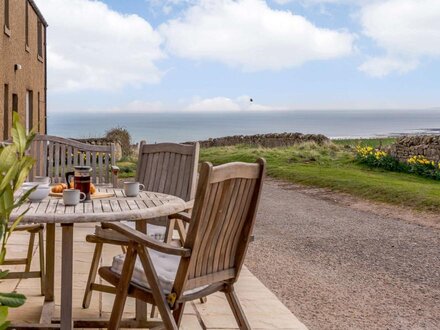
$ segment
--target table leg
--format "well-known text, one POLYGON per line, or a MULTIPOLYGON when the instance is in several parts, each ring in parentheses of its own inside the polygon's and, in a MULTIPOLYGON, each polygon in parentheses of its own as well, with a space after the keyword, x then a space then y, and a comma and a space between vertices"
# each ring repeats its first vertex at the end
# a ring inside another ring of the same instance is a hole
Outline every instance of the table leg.
POLYGON ((66 330, 73 329, 72 310, 73 275, 73 224, 62 224, 62 258, 61 281, 61 320, 60 325, 61 329, 66 330))
MULTIPOLYGON (((136 317, 136 321, 140 322, 141 324, 147 322, 147 303, 141 300, 137 299, 135 307, 136 311, 135 315, 136 317)), ((140 221, 136 221, 136 230, 137 230, 143 233, 147 233, 147 222, 144 220, 140 221)))
POLYGON ((46 260, 45 283, 45 297, 43 306, 40 318, 40 324, 51 324, 55 305, 54 298, 55 266, 55 224, 46 224, 46 246, 45 250, 46 254, 46 260))

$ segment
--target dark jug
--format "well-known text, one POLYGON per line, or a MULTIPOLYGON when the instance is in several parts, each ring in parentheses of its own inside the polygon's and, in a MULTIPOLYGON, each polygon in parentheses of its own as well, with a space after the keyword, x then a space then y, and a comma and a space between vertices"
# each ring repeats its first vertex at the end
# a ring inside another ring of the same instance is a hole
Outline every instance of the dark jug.
POLYGON ((91 174, 92 168, 89 166, 75 166, 73 172, 67 172, 65 176, 66 176, 66 182, 70 189, 71 180, 73 176, 74 183, 73 185, 74 189, 78 189, 86 195, 86 201, 91 199, 90 189, 91 185, 91 174))

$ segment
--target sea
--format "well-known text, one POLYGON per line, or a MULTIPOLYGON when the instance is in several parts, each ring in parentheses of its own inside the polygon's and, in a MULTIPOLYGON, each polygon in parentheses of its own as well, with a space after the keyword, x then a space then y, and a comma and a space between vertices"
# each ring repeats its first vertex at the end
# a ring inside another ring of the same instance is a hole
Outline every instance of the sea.
POLYGON ((440 109, 424 110, 309 110, 241 112, 189 113, 68 113, 49 111, 48 116, 48 134, 72 138, 82 138, 101 137, 110 129, 116 127, 126 128, 130 132, 133 142, 144 140, 149 143, 162 142, 182 142, 193 141, 232 135, 247 135, 269 133, 293 132, 323 134, 331 138, 359 138, 397 136, 405 134, 440 134, 440 109))

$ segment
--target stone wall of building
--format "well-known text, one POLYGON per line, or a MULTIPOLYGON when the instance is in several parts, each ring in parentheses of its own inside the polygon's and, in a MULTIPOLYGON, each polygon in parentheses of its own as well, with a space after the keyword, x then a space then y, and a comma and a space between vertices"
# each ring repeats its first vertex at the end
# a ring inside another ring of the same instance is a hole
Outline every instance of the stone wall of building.
POLYGON ((398 139, 394 144, 390 146, 389 151, 390 155, 402 161, 405 161, 412 156, 418 155, 422 155, 431 160, 438 162, 440 161, 440 135, 428 135, 424 136, 405 136, 398 139))
POLYGON ((318 134, 287 133, 274 133, 270 134, 246 135, 240 135, 217 138, 213 138, 203 141, 199 141, 201 147, 211 147, 228 146, 244 144, 246 145, 266 147, 270 148, 277 147, 289 146, 305 142, 314 142, 320 144, 328 143, 330 141, 326 136, 318 134))
POLYGON ((0 0, 0 140, 7 140, 11 137, 12 115, 13 111, 18 112, 23 124, 41 134, 46 134, 46 45, 45 34, 46 24, 41 14, 32 0, 23 1, 15 0, 10 0, 7 8, 5 0, 0 0), (10 24, 6 23, 8 16, 10 24))

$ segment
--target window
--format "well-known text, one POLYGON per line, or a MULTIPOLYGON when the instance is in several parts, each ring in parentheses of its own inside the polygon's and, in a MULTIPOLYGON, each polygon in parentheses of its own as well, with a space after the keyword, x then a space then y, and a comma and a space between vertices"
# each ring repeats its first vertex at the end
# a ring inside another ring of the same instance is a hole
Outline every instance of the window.
POLYGON ((25 0, 26 4, 25 9, 25 36, 26 48, 29 48, 29 7, 28 9, 29 5, 28 0, 25 0))
POLYGON ((12 94, 12 109, 14 112, 18 112, 18 95, 16 94, 12 94))
POLYGON ((43 30, 43 26, 41 22, 39 21, 38 20, 37 29, 37 33, 38 39, 37 37, 38 47, 38 56, 42 58, 43 56, 43 38, 42 34, 43 30))
POLYGON ((9 88, 8 84, 5 84, 4 87, 4 102, 3 121, 3 140, 7 140, 9 137, 9 88))
POLYGON ((28 133, 32 130, 33 126, 33 91, 28 90, 26 93, 26 105, 25 112, 26 110, 25 116, 26 132, 28 133))
POLYGON ((41 132, 41 112, 40 101, 41 103, 40 98, 40 92, 38 92, 37 95, 37 100, 38 104, 37 102, 38 118, 38 132, 41 132))
POLYGON ((4 31, 9 37, 10 35, 10 28, 9 11, 9 0, 4 0, 4 22, 5 22, 4 27, 4 31))

